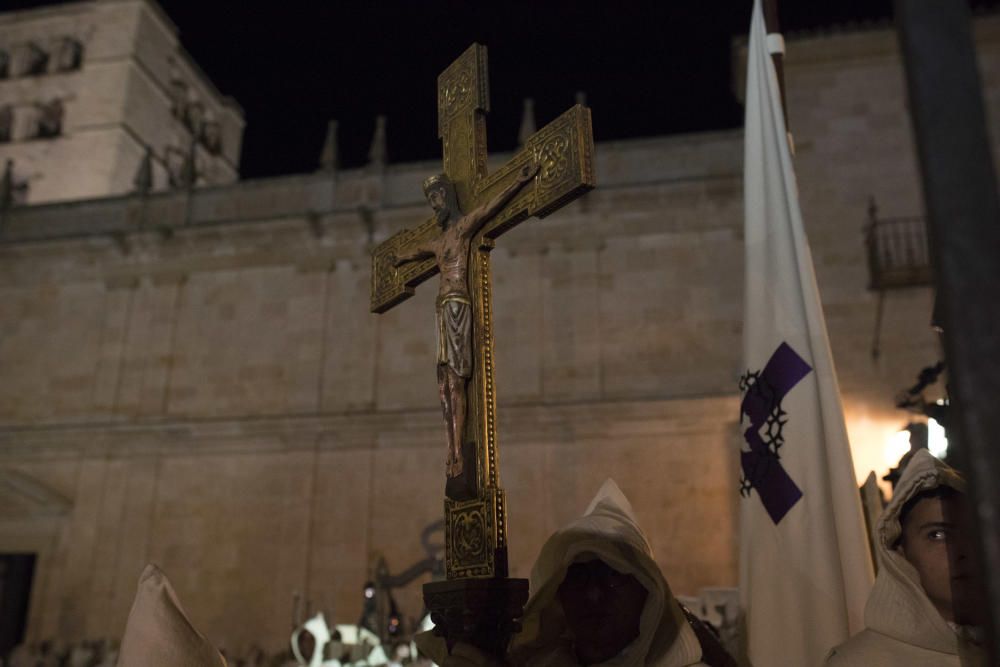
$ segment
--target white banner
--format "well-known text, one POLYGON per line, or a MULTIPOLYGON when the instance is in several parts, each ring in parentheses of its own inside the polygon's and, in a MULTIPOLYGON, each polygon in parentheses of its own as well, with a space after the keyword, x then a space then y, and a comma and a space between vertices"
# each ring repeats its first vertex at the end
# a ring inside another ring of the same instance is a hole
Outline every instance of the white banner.
POLYGON ((747 620, 749 658, 755 667, 819 666, 829 650, 863 628, 863 609, 874 577, 836 377, 802 218, 777 79, 769 49, 760 0, 755 0, 749 37, 745 127, 745 269, 744 360, 746 373, 741 379, 741 482, 740 589, 747 620))

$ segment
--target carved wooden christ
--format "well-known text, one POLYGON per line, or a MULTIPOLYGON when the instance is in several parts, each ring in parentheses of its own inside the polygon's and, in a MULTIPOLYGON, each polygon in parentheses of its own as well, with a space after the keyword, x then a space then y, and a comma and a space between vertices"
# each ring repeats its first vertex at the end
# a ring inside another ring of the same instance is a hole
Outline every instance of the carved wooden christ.
POLYGON ((499 213, 505 204, 533 179, 540 169, 537 165, 524 165, 516 179, 489 201, 467 214, 463 214, 457 200, 454 186, 445 174, 430 177, 424 183, 424 193, 442 230, 436 237, 402 249, 398 255, 390 254, 390 261, 394 267, 417 260, 433 258, 441 278, 436 306, 437 328, 437 377, 440 399, 447 429, 448 453, 446 461, 446 476, 453 479, 463 473, 462 437, 465 431, 467 408, 467 384, 472 375, 473 359, 472 299, 468 283, 470 250, 474 236, 499 213))
POLYGON ((578 104, 535 133, 506 164, 487 174, 485 113, 489 110, 485 47, 475 43, 438 77, 439 136, 443 144, 443 174, 426 179, 423 190, 434 215, 418 226, 393 235, 373 250, 371 310, 381 314, 412 295, 417 285, 440 272, 437 304, 437 378, 446 427, 446 558, 448 578, 494 576, 506 571, 504 495, 499 485, 493 357, 493 334, 489 253, 497 237, 531 216, 544 217, 593 187, 593 142, 589 109, 578 104))

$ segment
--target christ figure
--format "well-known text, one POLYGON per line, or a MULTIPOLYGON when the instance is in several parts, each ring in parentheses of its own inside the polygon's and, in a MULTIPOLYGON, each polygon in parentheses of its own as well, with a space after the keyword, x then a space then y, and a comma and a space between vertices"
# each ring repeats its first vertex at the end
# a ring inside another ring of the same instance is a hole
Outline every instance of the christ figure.
POLYGON ((448 451, 446 469, 448 478, 458 477, 463 471, 462 439, 467 415, 467 384, 472 375, 473 355, 472 301, 469 285, 469 265, 472 241, 483 227, 538 173, 540 166, 529 163, 521 169, 516 180, 490 200, 465 215, 459 207, 454 186, 445 175, 432 176, 423 183, 423 190, 442 231, 435 238, 401 250, 398 255, 390 255, 389 260, 395 268, 407 262, 434 258, 440 273, 440 285, 436 305, 438 337, 437 352, 437 378, 441 403, 447 427, 448 451))

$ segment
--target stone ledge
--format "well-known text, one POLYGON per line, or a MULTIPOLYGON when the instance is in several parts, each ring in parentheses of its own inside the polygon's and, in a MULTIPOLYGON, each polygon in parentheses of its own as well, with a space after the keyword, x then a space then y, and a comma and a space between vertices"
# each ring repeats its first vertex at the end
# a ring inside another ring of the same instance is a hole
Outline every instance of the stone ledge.
MULTIPOLYGON (((273 417, 151 420, 131 422, 83 422, 0 426, 0 464, 5 460, 50 459, 84 456, 103 456, 121 458, 200 453, 251 453, 269 451, 424 448, 437 446, 444 438, 438 409, 415 411, 288 415, 273 417)), ((718 432, 733 428, 738 412, 738 397, 734 395, 712 396, 500 406, 499 437, 502 447, 523 447, 545 442, 678 435, 705 431, 715 416, 718 432)))
MULTIPOLYGON (((437 168, 437 162, 416 162, 389 166, 381 176, 361 168, 332 174, 321 173, 289 175, 196 189, 192 192, 174 191, 141 196, 125 196, 18 207, 5 212, 0 241, 5 245, 33 242, 81 239, 116 232, 133 233, 164 228, 180 229, 267 222, 310 215, 356 213, 362 205, 378 213, 407 207, 425 209, 418 183, 437 168)), ((600 143, 596 147, 599 187, 612 189, 741 178, 742 130, 730 130, 600 143)), ((490 163, 503 161, 509 154, 495 154, 490 163)))

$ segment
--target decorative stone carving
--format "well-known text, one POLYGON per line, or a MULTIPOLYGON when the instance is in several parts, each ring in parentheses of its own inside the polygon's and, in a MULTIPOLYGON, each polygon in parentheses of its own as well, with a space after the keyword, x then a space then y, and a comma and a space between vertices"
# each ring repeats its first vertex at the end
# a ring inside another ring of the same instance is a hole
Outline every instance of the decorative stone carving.
POLYGON ((193 134, 197 136, 201 129, 205 119, 205 106, 196 97, 190 96, 184 108, 183 119, 185 125, 193 134))
POLYGON ((527 141, 537 130, 534 109, 534 101, 531 97, 523 100, 523 110, 521 123, 518 135, 518 142, 519 146, 524 146, 527 141))
POLYGON ((56 50, 55 63, 55 72, 67 72, 79 69, 82 63, 83 51, 83 46, 80 41, 72 37, 64 37, 60 41, 56 50))
POLYGON ((369 152, 369 166, 377 168, 385 167, 387 160, 386 115, 378 115, 376 118, 372 142, 369 152))
POLYGON ((47 72, 49 60, 49 54, 37 44, 33 42, 29 42, 23 46, 22 59, 22 74, 25 76, 36 76, 44 74, 47 72))
POLYGON ((12 140, 13 136, 13 129, 14 115, 12 106, 8 104, 0 107, 0 143, 8 142, 12 140))
POLYGON ((133 180, 136 192, 144 195, 149 193, 153 187, 153 158, 152 149, 147 146, 145 150, 144 155, 137 169, 133 180))
POLYGON ((63 103, 58 97, 48 102, 36 103, 35 106, 37 110, 37 123, 36 136, 39 138, 52 138, 62 135, 63 121, 65 110, 63 103))
POLYGON ((185 155, 183 151, 175 145, 167 145, 164 151, 164 161, 167 173, 169 187, 173 189, 183 187, 182 181, 183 164, 185 159, 185 155))
POLYGON ((13 205, 22 204, 26 202, 29 188, 29 183, 27 179, 21 179, 16 176, 14 169, 14 164, 12 159, 7 159, 5 165, 0 181, 0 209, 8 208, 13 205))
POLYGON ((202 172, 198 167, 194 153, 195 147, 192 143, 189 150, 182 149, 174 145, 168 145, 164 152, 169 186, 174 189, 181 189, 193 187, 202 172))
POLYGON ((200 140, 204 147, 213 155, 217 155, 221 152, 222 146, 221 127, 218 121, 214 120, 207 120, 202 124, 200 140))
POLYGON ((188 97, 188 85, 173 72, 168 85, 168 92, 171 102, 171 113, 179 120, 183 119, 188 97))
POLYGON ((329 120, 326 135, 320 158, 320 170, 326 172, 333 172, 337 170, 339 159, 337 138, 338 122, 335 120, 329 120))

